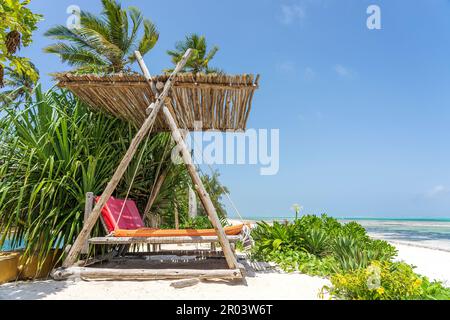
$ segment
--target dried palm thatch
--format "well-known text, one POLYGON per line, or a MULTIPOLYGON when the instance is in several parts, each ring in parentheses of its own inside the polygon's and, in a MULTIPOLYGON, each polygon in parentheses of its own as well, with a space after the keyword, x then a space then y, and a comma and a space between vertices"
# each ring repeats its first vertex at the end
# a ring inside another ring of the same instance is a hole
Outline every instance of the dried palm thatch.
MULTIPOLYGON (((251 107, 254 92, 258 87, 259 76, 247 75, 196 74, 185 73, 177 75, 176 80, 166 104, 171 111, 180 128, 191 130, 239 131, 245 130, 251 107)), ((141 126, 146 117, 146 110, 155 98, 144 77, 137 74, 91 75, 76 75, 69 73, 60 73, 53 76, 59 81, 58 86, 67 88, 82 100, 95 109, 102 110, 116 117, 130 121, 137 126, 141 126)), ((164 74, 153 78, 157 88, 161 90, 169 76, 164 74)), ((154 125, 154 131, 170 131, 160 116, 154 125)))

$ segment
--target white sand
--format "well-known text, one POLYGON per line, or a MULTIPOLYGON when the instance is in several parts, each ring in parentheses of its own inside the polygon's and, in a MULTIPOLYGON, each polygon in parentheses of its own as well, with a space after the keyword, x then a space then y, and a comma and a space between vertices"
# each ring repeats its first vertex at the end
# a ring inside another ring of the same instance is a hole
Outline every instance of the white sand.
POLYGON ((390 242, 398 248, 398 256, 397 260, 402 260, 417 267, 415 271, 420 274, 427 276, 432 280, 439 280, 445 282, 447 286, 450 286, 450 252, 446 251, 420 247, 404 244, 399 244, 394 242, 390 242))
POLYGON ((123 282, 119 281, 95 281, 91 282, 70 280, 59 282, 50 280, 46 281, 8 283, 0 286, 0 299, 110 299, 178 299, 182 300, 203 299, 222 299, 226 300, 237 299, 301 299, 308 300, 319 299, 318 294, 323 285, 329 284, 327 280, 300 274, 287 274, 271 272, 273 273, 256 273, 254 277, 247 277, 247 286, 240 284, 203 282, 191 287, 176 289, 170 286, 171 281, 146 281, 142 282, 132 281, 123 282))
MULTIPOLYGON (((238 299, 281 299, 308 300, 319 299, 320 289, 325 285, 329 285, 329 281, 325 279, 296 273, 287 274, 277 270, 270 269, 260 272, 250 271, 246 279, 247 285, 229 282, 202 282, 194 286, 180 289, 176 289, 170 286, 173 281, 93 281, 71 280, 58 282, 54 280, 11 283, 0 285, 0 299, 141 299, 178 299, 182 300, 203 299, 221 299, 225 300, 238 299)), ((416 272, 427 276, 431 279, 436 279, 446 282, 450 287, 450 252, 412 246, 403 244, 393 243, 399 250, 398 259, 417 266, 416 272)))

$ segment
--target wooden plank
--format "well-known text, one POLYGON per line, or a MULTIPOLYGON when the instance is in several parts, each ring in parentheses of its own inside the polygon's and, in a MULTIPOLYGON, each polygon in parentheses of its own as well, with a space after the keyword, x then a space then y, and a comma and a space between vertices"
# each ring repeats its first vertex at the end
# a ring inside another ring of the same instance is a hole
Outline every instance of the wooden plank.
MULTIPOLYGON (((93 207, 94 195, 92 192, 88 192, 87 194, 86 192, 85 202, 84 221, 85 224, 87 220, 92 211, 93 207)), ((89 244, 87 240, 86 240, 84 244, 84 246, 81 252, 81 254, 83 254, 87 255, 89 252, 89 244)))
POLYGON ((240 268, 232 269, 215 269, 211 270, 191 269, 119 269, 84 267, 57 268, 52 274, 53 280, 65 280, 72 277, 79 277, 86 280, 151 280, 174 279, 187 279, 191 278, 204 279, 242 279, 242 274, 240 268))
POLYGON ((160 110, 173 85, 173 81, 177 73, 183 68, 191 54, 192 50, 189 49, 178 64, 166 83, 163 91, 160 96, 156 99, 155 106, 153 110, 135 136, 132 141, 126 153, 111 179, 103 192, 91 214, 84 225, 80 233, 76 239, 63 263, 63 267, 69 267, 75 263, 91 231, 99 217, 102 209, 116 188, 123 175, 141 143, 147 135, 150 129, 153 125, 160 110))
MULTIPOLYGON (((204 243, 219 242, 218 236, 185 236, 181 237, 98 237, 89 239, 90 244, 151 244, 167 244, 190 243, 204 243)), ((238 235, 234 236, 226 236, 228 243, 232 242, 232 243, 240 241, 242 238, 238 235)))
POLYGON ((177 144, 182 155, 183 160, 187 168, 193 182, 195 188, 204 207, 217 234, 228 265, 230 269, 237 269, 237 261, 217 214, 216 210, 209 195, 206 190, 200 177, 197 172, 192 159, 191 154, 185 143, 181 133, 176 124, 168 108, 163 106, 163 113, 168 124, 172 132, 172 137, 177 144))

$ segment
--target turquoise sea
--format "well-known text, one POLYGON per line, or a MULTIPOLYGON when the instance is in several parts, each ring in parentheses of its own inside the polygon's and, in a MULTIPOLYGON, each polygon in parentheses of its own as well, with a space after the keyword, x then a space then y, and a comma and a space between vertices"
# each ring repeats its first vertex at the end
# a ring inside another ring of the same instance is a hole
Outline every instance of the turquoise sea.
MULTIPOLYGON (((450 251, 450 219, 402 219, 386 218, 382 219, 378 218, 338 218, 338 220, 344 223, 352 221, 356 221, 362 225, 372 237, 382 239, 396 243, 442 250, 446 251, 450 251)), ((273 221, 293 220, 295 218, 291 217, 248 217, 248 220, 255 221, 263 220, 268 222, 273 221)))

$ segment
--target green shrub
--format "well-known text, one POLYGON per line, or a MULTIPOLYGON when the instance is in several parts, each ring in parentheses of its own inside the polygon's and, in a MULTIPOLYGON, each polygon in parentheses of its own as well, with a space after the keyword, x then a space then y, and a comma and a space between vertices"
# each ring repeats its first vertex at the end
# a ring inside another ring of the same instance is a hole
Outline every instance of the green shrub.
POLYGON ((367 267, 373 259, 382 261, 392 259, 396 254, 396 249, 385 241, 370 239, 363 227, 354 221, 343 225, 336 219, 323 214, 322 216, 306 215, 292 223, 282 224, 275 222, 272 226, 265 222, 259 223, 252 233, 255 244, 253 251, 254 256, 265 261, 271 261, 283 264, 284 269, 293 269, 298 270, 298 261, 302 261, 303 265, 310 265, 306 260, 314 257, 311 268, 303 268, 304 271, 316 270, 317 265, 321 266, 320 259, 327 259, 326 267, 321 274, 329 274, 328 266, 336 272, 354 270, 367 267), (308 255, 302 255, 300 260, 300 252, 308 255), (299 253, 294 255, 291 251, 299 253), (293 265, 288 267, 289 262, 293 265))
POLYGON ((414 273, 412 266, 404 263, 397 263, 391 262, 397 254, 396 248, 385 241, 371 239, 364 228, 356 222, 341 224, 337 220, 326 215, 319 216, 305 215, 292 223, 282 224, 275 222, 272 226, 264 222, 258 224, 256 228, 252 230, 252 236, 255 241, 255 245, 251 252, 251 258, 255 260, 276 262, 285 272, 298 271, 307 274, 327 277, 331 277, 332 286, 323 288, 322 293, 328 292, 332 298, 343 299, 450 299, 450 289, 446 288, 439 282, 431 282, 426 278, 414 273))
POLYGON ((312 230, 307 230, 304 234, 303 248, 309 253, 316 256, 321 257, 328 255, 330 252, 329 239, 325 231, 321 229, 310 229, 312 230))
POLYGON ((252 232, 252 236, 255 242, 254 253, 259 256, 281 251, 288 249, 297 247, 302 240, 294 224, 281 224, 275 221, 272 226, 263 221, 264 222, 258 222, 257 226, 252 232))
POLYGON ((336 258, 337 264, 335 267, 335 272, 344 271, 350 271, 358 269, 367 267, 370 262, 367 254, 362 247, 361 243, 351 237, 347 236, 342 236, 334 240, 333 247, 333 254, 336 258))
POLYGON ((407 300, 430 299, 446 299, 450 298, 450 289, 444 288, 440 282, 431 282, 426 278, 419 275, 414 272, 413 267, 403 262, 374 261, 371 265, 366 268, 357 269, 347 273, 339 273, 331 276, 331 280, 332 286, 326 286, 322 289, 322 293, 328 292, 332 298, 355 300, 407 300))

